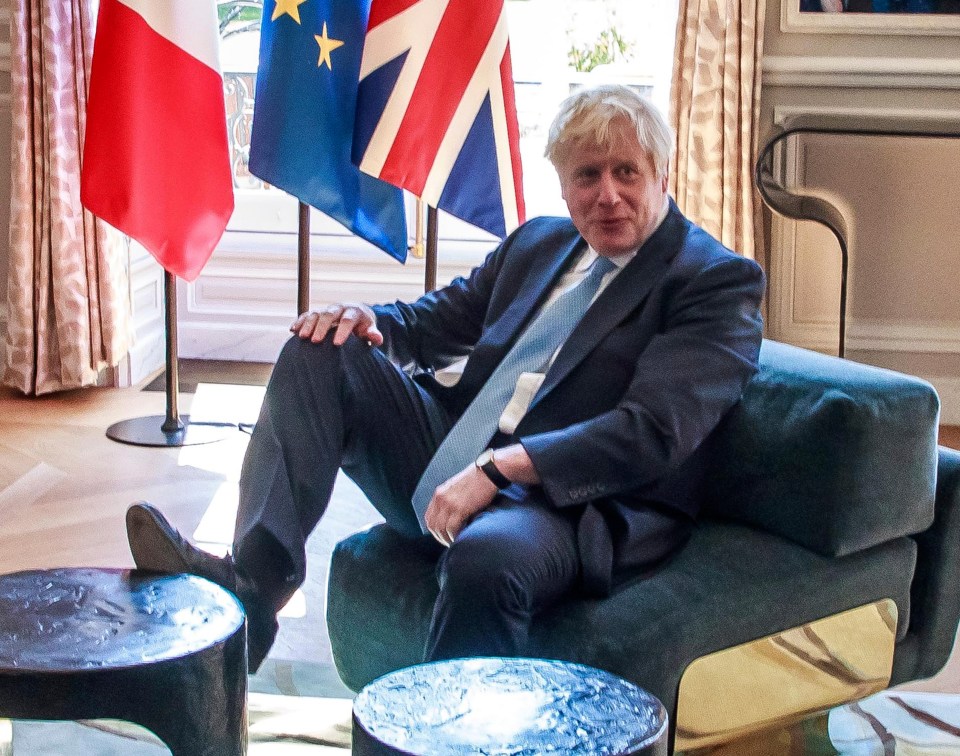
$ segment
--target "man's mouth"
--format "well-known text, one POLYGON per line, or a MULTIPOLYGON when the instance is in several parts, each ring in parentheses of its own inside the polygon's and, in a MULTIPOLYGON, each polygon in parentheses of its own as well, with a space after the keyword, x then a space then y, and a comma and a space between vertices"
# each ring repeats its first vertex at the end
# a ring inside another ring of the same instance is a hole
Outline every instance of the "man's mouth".
POLYGON ((621 218, 612 218, 610 219, 601 219, 597 221, 598 225, 599 225, 603 228, 609 229, 616 228, 626 221, 621 218))

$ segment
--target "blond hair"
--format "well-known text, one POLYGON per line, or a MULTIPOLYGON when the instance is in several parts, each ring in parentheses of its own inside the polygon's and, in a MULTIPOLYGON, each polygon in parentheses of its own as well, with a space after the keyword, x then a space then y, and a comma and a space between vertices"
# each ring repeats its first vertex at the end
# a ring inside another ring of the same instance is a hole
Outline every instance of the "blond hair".
POLYGON ((610 127, 613 122, 627 120, 634 128, 640 145, 651 157, 659 178, 667 174, 673 146, 672 132, 661 113, 651 101, 627 86, 616 84, 600 84, 576 90, 564 100, 557 115, 550 126, 546 148, 544 154, 558 170, 566 158, 572 143, 584 141, 603 147, 611 147, 610 127))

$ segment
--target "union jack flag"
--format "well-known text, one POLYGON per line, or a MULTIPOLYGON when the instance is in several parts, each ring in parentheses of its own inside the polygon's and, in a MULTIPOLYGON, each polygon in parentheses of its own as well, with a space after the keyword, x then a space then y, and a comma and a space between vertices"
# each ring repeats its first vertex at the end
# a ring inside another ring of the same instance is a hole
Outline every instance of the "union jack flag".
POLYGON ((521 162, 505 4, 502 0, 372 0, 362 60, 352 157, 361 171, 405 189, 440 208, 501 238, 524 220, 521 162))

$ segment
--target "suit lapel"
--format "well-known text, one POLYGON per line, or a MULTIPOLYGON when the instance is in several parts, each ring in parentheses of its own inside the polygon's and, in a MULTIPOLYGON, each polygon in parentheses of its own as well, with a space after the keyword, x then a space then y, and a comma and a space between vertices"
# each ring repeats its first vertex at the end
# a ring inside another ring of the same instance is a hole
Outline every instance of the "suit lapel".
POLYGON ((652 289, 666 273, 669 263, 679 250, 685 237, 685 220, 671 201, 671 210, 658 230, 641 248, 636 255, 592 304, 562 347, 529 408, 536 406, 542 398, 560 383, 608 334, 646 299, 652 289))
POLYGON ((530 320, 530 315, 538 311, 542 303, 563 272, 583 248, 583 239, 578 234, 573 241, 566 245, 549 261, 543 270, 532 272, 520 287, 515 298, 484 334, 477 346, 484 345, 487 349, 475 349, 474 353, 482 352, 486 357, 481 364, 471 358, 464 370, 463 381, 475 380, 484 381, 496 367, 513 344, 517 336, 530 320))

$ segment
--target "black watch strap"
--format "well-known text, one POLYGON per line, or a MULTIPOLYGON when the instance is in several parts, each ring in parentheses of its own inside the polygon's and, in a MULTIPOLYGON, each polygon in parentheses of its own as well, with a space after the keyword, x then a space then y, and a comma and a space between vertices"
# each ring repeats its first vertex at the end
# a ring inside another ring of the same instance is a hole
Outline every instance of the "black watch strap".
POLYGON ((504 489, 512 485, 512 481, 503 474, 496 466, 493 455, 493 451, 488 449, 481 454, 476 461, 476 465, 491 481, 498 489, 504 489))

